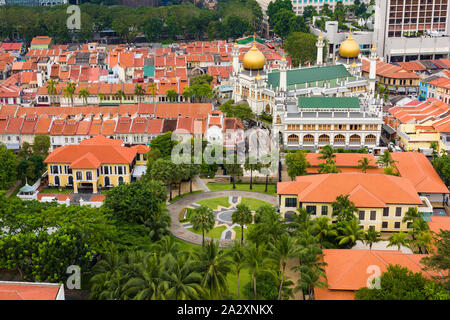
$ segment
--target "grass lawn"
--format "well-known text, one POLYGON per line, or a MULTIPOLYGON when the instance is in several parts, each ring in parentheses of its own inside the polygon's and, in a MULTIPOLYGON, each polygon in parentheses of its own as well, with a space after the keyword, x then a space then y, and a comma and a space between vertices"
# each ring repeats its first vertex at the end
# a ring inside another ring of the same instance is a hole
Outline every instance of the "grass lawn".
POLYGON ((56 188, 45 188, 41 190, 40 193, 50 194, 54 194, 61 193, 68 194, 73 192, 73 189, 65 188, 60 188, 62 189, 56 188))
MULTIPOLYGON (((250 190, 250 184, 248 183, 244 183, 240 184, 236 184, 236 189, 234 189, 234 190, 241 191, 252 191, 264 193, 265 188, 265 184, 253 184, 253 188, 254 189, 250 190)), ((213 191, 233 190, 233 186, 233 184, 210 183, 209 183, 207 185, 210 190, 213 191)), ((267 194, 276 195, 275 188, 276 185, 274 183, 268 184, 268 189, 267 194)))
POLYGON ((270 205, 270 203, 257 199, 243 197, 240 203, 242 203, 248 206, 249 206, 252 211, 256 211, 260 206, 265 205, 270 205))
MULTIPOLYGON (((240 226, 236 226, 232 229, 234 230, 236 235, 235 236, 235 240, 236 240, 240 241, 241 237, 241 228, 240 226)), ((248 229, 244 228, 244 241, 246 240, 247 230, 248 229)))
POLYGON ((218 197, 216 198, 208 199, 197 201, 196 203, 200 205, 204 205, 208 207, 213 210, 215 210, 217 209, 219 205, 224 207, 228 207, 232 204, 229 203, 229 197, 218 197))
POLYGON ((179 196, 174 197, 171 199, 173 200, 168 202, 172 203, 180 199, 190 195, 205 192, 202 190, 196 190, 198 191, 194 191, 191 193, 186 193, 182 194, 179 196))
MULTIPOLYGON (((226 228, 225 226, 222 226, 214 228, 208 232, 205 232, 205 237, 220 239, 221 236, 223 231, 227 229, 226 228)), ((197 234, 202 235, 202 231, 200 230, 196 231, 192 228, 185 228, 188 230, 192 232, 197 234)))

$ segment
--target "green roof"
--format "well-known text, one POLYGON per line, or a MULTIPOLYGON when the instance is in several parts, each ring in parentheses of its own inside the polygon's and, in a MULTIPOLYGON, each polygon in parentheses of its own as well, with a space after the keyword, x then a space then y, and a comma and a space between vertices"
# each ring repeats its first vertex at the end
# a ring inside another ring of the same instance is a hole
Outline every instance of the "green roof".
POLYGON ((27 184, 25 185, 22 187, 21 187, 19 191, 22 192, 34 192, 34 191, 33 187, 27 184))
POLYGON ((153 77, 155 73, 155 67, 153 66, 144 66, 144 76, 149 77, 153 77))
POLYGON ((345 109, 349 108, 358 109, 360 108, 359 99, 356 97, 298 97, 298 108, 326 108, 330 109, 332 108, 345 109))
MULTIPOLYGON (((328 66, 308 68, 295 69, 287 71, 287 83, 288 87, 297 84, 309 83, 319 81, 334 81, 338 78, 343 79, 341 78, 351 77, 351 75, 345 67, 344 65, 331 65, 333 66, 328 66)), ((268 74, 268 82, 269 86, 279 87, 280 75, 278 70, 268 74)))
MULTIPOLYGON (((249 36, 237 40, 236 42, 241 45, 245 45, 250 43, 254 41, 254 37, 253 36, 249 36)), ((265 44, 264 41, 259 38, 255 38, 256 41, 262 44, 265 44)))

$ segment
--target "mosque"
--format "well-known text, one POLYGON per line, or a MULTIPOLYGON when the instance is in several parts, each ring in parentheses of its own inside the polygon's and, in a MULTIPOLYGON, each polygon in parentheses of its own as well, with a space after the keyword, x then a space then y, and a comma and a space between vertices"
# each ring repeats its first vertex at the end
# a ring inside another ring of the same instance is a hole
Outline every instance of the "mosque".
POLYGON ((285 148, 293 149, 298 148, 318 149, 327 144, 345 148, 359 148, 366 145, 370 148, 378 146, 382 122, 382 100, 375 98, 376 66, 376 48, 372 47, 370 57, 361 57, 359 44, 354 40, 350 32, 348 38, 340 45, 339 55, 334 62, 325 64, 323 60, 323 49, 325 45, 322 35, 318 37, 316 44, 317 50, 317 60, 315 66, 293 68, 288 66, 286 59, 282 57, 277 70, 266 69, 266 59, 263 53, 258 50, 255 44, 245 53, 241 66, 239 62, 239 45, 235 44, 232 51, 233 74, 231 78, 234 102, 246 101, 256 114, 272 114, 274 134, 279 134, 281 142, 285 148), (370 78, 361 77, 362 59, 370 60, 370 78))

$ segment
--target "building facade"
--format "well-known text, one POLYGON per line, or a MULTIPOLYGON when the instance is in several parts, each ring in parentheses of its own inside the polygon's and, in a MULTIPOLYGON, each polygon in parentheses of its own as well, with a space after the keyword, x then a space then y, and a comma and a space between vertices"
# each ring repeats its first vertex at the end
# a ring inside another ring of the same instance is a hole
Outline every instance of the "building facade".
POLYGON ((356 216, 365 230, 372 228, 379 232, 408 231, 408 224, 402 221, 409 208, 416 208, 423 203, 411 182, 405 178, 381 174, 349 173, 340 173, 336 174, 324 174, 303 176, 297 177, 295 181, 278 183, 277 188, 280 212, 286 219, 297 214, 299 208, 305 209, 310 213, 312 218, 327 216, 333 221, 337 218, 332 215, 333 211, 332 204, 339 195, 349 195, 349 200, 353 202, 357 208, 356 216))

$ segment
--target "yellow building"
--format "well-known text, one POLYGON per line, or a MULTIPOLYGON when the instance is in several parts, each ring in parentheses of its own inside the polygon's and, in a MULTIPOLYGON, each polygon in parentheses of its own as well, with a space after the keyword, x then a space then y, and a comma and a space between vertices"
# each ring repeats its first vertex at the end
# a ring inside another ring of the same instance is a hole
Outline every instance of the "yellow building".
POLYGON ((448 138, 450 131, 450 115, 444 118, 435 120, 435 119, 426 121, 419 124, 401 124, 397 132, 400 139, 401 146, 407 151, 417 151, 432 147, 432 143, 436 146, 439 153, 443 151, 447 152, 450 151, 450 144, 448 138))
POLYGON ((280 212, 286 218, 298 213, 298 208, 304 208, 310 213, 312 218, 327 216, 331 219, 336 220, 332 215, 332 204, 339 195, 349 195, 349 200, 353 202, 358 209, 357 217, 365 230, 373 228, 377 231, 391 232, 408 230, 408 226, 402 220, 409 208, 416 208, 423 203, 409 179, 383 174, 348 173, 339 173, 337 174, 328 174, 310 175, 297 177, 295 181, 289 182, 279 182, 277 186, 280 212))
POLYGON ((141 145, 130 147, 122 147, 122 140, 108 139, 101 135, 93 138, 84 140, 78 145, 68 145, 55 149, 45 160, 48 170, 49 182, 49 186, 60 187, 73 187, 74 193, 78 193, 80 188, 87 189, 93 193, 98 193, 100 188, 107 188, 116 186, 122 183, 130 183, 132 179, 139 175, 132 174, 136 171, 140 171, 142 173, 146 163, 146 157, 149 147, 141 145))

